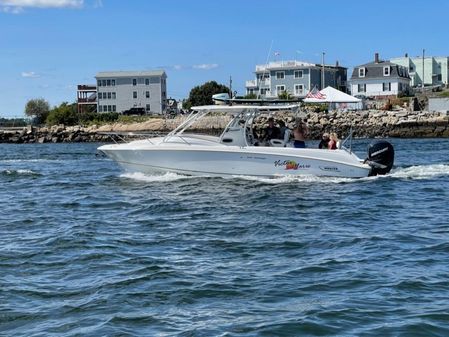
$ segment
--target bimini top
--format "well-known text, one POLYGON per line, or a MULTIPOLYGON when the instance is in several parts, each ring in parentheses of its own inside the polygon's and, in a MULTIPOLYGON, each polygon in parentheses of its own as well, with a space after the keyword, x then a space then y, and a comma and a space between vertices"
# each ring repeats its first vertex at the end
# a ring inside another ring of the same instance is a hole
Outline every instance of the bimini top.
POLYGON ((285 105, 279 104, 281 105, 263 105, 265 106, 257 105, 234 105, 230 106, 222 105, 213 105, 197 106, 190 108, 195 111, 226 112, 233 113, 251 109, 260 110, 272 111, 285 110, 292 110, 297 109, 301 106, 298 104, 293 104, 285 105))

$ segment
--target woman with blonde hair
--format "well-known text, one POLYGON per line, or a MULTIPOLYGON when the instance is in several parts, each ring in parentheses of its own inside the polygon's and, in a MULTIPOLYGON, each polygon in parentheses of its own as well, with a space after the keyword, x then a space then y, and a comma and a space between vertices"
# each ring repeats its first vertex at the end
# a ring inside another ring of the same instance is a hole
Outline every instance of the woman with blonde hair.
POLYGON ((339 142, 337 134, 335 132, 331 132, 333 133, 330 133, 330 139, 328 145, 328 149, 333 150, 334 150, 338 148, 339 142))

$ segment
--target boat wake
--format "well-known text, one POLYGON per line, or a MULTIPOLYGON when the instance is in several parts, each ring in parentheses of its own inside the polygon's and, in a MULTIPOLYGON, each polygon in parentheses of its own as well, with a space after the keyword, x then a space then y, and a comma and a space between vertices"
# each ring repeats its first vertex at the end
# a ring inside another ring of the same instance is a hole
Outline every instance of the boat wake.
POLYGON ((124 173, 119 176, 122 178, 145 182, 168 182, 187 179, 191 179, 195 177, 191 176, 188 176, 169 172, 162 175, 149 175, 142 173, 138 172, 135 172, 131 173, 124 173))
MULTIPOLYGON (((332 184, 352 183, 368 181, 373 181, 381 179, 430 179, 442 176, 449 176, 449 165, 443 164, 435 164, 433 165, 425 165, 405 167, 399 167, 395 168, 388 174, 362 178, 330 177, 322 177, 310 175, 296 176, 263 177, 253 176, 227 176, 222 178, 218 177, 216 179, 244 180, 263 183, 264 184, 272 184, 311 183, 321 183, 332 184)), ((174 173, 167 173, 160 175, 150 175, 137 172, 132 173, 123 173, 119 177, 133 180, 147 182, 167 182, 190 179, 195 179, 212 178, 209 176, 191 176, 174 173)))
POLYGON ((389 175, 383 176, 378 177, 389 177, 403 179, 428 179, 445 176, 449 176, 449 164, 434 164, 432 165, 424 165, 405 167, 393 169, 389 175))
POLYGON ((25 169, 3 169, 5 170, 0 170, 0 175, 5 176, 39 176, 40 174, 31 170, 25 169))

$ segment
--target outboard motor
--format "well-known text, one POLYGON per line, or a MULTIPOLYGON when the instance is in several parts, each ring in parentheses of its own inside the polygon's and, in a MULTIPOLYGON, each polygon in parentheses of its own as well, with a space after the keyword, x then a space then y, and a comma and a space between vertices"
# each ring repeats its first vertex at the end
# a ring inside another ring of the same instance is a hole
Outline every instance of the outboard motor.
POLYGON ((372 168, 369 176, 382 175, 387 174, 391 169, 393 165, 394 161, 394 148, 389 142, 385 141, 376 141, 378 142, 372 143, 368 146, 368 157, 366 161, 372 168))

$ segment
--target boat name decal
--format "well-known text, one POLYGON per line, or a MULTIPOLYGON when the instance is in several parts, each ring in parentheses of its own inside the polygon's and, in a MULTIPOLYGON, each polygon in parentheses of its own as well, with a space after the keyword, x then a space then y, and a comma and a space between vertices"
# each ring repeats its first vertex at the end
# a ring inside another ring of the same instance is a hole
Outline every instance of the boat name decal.
POLYGON ((322 170, 326 171, 330 171, 339 172, 339 168, 337 167, 322 166, 318 167, 322 170))
POLYGON ((291 170, 306 169, 310 168, 310 165, 309 164, 305 164, 301 165, 292 160, 287 160, 281 161, 283 160, 278 160, 274 162, 275 167, 284 166, 285 166, 285 170, 291 170))

